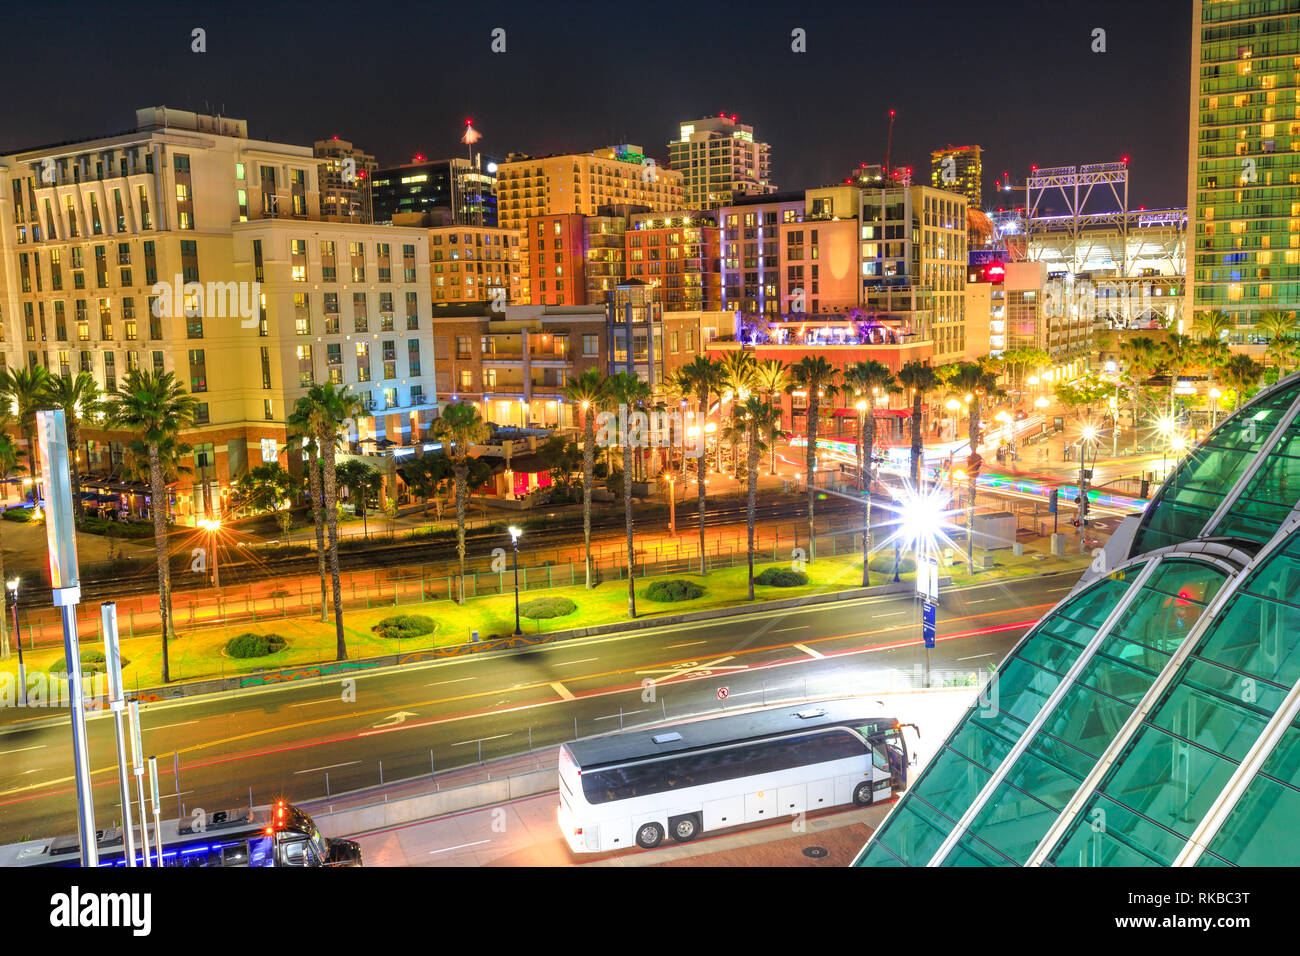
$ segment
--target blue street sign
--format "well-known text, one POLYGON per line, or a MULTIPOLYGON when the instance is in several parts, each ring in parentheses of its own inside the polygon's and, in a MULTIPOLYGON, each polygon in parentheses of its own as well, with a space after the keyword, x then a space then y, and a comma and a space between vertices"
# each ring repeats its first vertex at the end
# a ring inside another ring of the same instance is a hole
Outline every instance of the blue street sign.
POLYGON ((1048 507, 1049 513, 1055 514, 1058 510, 1059 489, 1052 489, 1049 494, 1048 507))
POLYGON ((932 650, 935 646, 936 634, 936 605, 926 600, 923 604, 923 636, 925 647, 932 650))

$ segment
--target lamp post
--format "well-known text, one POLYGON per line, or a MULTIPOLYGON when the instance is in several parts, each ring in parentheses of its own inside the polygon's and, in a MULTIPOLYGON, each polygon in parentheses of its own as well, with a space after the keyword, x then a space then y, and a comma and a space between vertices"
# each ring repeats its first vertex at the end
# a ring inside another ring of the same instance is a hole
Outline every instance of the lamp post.
POLYGON ((675 537, 676 533, 675 520, 675 473, 668 472, 667 477, 669 485, 670 521, 670 535, 675 537))
POLYGON ((1219 408, 1219 402, 1222 392, 1216 387, 1212 387, 1208 394, 1213 403, 1211 410, 1211 431, 1217 426, 1217 415, 1219 408))
POLYGON ((221 520, 204 518, 198 522, 199 526, 207 532, 212 565, 213 579, 213 588, 220 588, 217 548, 217 536, 221 527, 221 520))
MULTIPOLYGON (((522 631, 520 625, 519 589, 518 568, 519 538, 522 532, 520 528, 512 525, 508 529, 511 537, 513 553, 514 590, 515 612, 516 621, 514 635, 522 637, 522 631)), ((626 481, 627 476, 623 476, 626 481)))
POLYGON ((1087 424, 1083 429, 1079 443, 1080 451, 1079 479, 1078 518, 1081 551, 1085 549, 1085 529, 1087 517, 1087 473, 1086 469, 1087 453, 1087 447, 1090 442, 1095 442, 1097 435, 1095 427, 1087 424))
POLYGON ((18 593, 20 582, 20 578, 16 576, 7 582, 7 587, 10 593, 13 615, 15 636, 18 653, 18 706, 22 707, 26 706, 25 695, 25 668, 22 645, 18 606, 18 593))

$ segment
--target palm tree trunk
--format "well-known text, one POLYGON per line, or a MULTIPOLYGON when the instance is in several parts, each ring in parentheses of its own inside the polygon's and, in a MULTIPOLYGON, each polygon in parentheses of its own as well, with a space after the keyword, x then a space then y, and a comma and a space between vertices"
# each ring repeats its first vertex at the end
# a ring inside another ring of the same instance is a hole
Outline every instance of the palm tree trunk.
POLYGON ((869 560, 871 548, 871 495, 873 479, 872 459, 875 433, 874 407, 868 407, 867 416, 863 416, 859 438, 859 447, 863 463, 862 468, 865 489, 863 497, 863 570, 862 583, 863 587, 869 586, 869 560))
POLYGON ((708 389, 700 391, 699 400, 700 414, 697 422, 701 445, 701 453, 697 459, 698 517, 700 548, 700 576, 707 575, 707 565, 705 533, 706 487, 707 436, 704 430, 708 406, 708 389))
MULTIPOLYGON (((80 421, 75 415, 70 413, 67 419, 70 443, 69 462, 73 500, 74 514, 80 518, 84 513, 84 506, 80 494, 80 477, 77 457, 80 445, 80 421)), ((0 581, 4 581, 2 575, 0 575, 0 581)))
MULTIPOLYGON (((635 559, 631 481, 630 469, 631 465, 631 451, 630 442, 625 439, 623 443, 623 488, 625 504, 626 537, 627 545, 628 595, 629 618, 636 618, 634 582, 634 563, 635 559)), ((626 421, 630 418, 631 408, 628 405, 626 421)))
POLYGON ((309 475, 309 491, 311 499, 317 550, 318 572, 321 594, 321 623, 328 621, 328 602, 326 582, 326 551, 324 537, 324 529, 320 464, 320 456, 318 447, 313 447, 308 461, 309 475))
POLYGON ((467 506, 467 484, 468 468, 467 461, 459 461, 453 466, 455 485, 455 498, 457 525, 458 579, 457 603, 465 605, 464 581, 466 572, 465 567, 465 525, 467 506))
MULTIPOLYGON (((8 659, 11 655, 8 632, 8 615, 5 602, 0 594, 0 658, 8 659)), ((0 541, 0 587, 6 587, 6 581, 4 573, 3 546, 0 541)), ((21 632, 17 631, 15 635, 17 640, 21 642, 21 632)), ((19 691, 20 695, 25 693, 25 688, 19 691)))
POLYGON ((343 628, 341 587, 338 550, 338 515, 337 484, 335 462, 335 446, 336 436, 331 422, 329 435, 319 435, 323 458, 323 503, 328 530, 328 546, 336 636, 336 659, 340 661, 348 659, 343 628))
POLYGON ((591 500, 594 470, 594 407, 588 406, 584 423, 583 472, 583 514, 585 569, 585 585, 588 590, 593 589, 591 546, 591 500))
MULTIPOLYGON (((966 531, 967 543, 968 573, 974 574, 973 557, 973 527, 975 511, 976 477, 972 472, 968 477, 967 523, 966 531)), ((979 443, 980 399, 977 392, 970 406, 968 425, 968 432, 971 456, 976 455, 979 443)))
POLYGON ((916 390, 913 401, 913 408, 911 426, 911 478, 914 489, 920 491, 920 471, 923 448, 921 429, 922 407, 922 395, 920 389, 916 390))
POLYGON ((150 441, 148 448, 153 519, 159 588, 159 612, 161 636, 161 680, 163 684, 169 683, 168 643, 172 631, 169 562, 166 526, 166 494, 158 444, 150 441))
POLYGON ((808 562, 815 560, 815 453, 817 440, 819 403, 816 394, 817 385, 810 383, 807 411, 807 426, 806 472, 808 517, 808 531, 809 535, 807 557, 808 562))
POLYGON ((33 502, 38 501, 39 497, 36 489, 37 487, 38 474, 36 460, 36 437, 34 428, 24 428, 24 435, 28 446, 29 476, 32 481, 31 489, 32 487, 33 502))
POLYGON ((748 599, 754 601, 754 566, 758 462, 758 445, 756 430, 751 428, 748 440, 747 460, 748 466, 747 525, 748 599))

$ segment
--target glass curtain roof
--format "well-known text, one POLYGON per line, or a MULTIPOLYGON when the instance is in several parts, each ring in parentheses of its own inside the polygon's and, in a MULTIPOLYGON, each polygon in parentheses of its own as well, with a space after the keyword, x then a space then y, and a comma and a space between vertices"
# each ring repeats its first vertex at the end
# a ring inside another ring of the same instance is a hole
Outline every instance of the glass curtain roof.
POLYGON ((1257 397, 1223 422, 1174 469, 1145 513, 1129 554, 1137 555, 1202 536, 1238 536, 1261 542, 1267 541, 1300 498, 1300 376, 1292 376, 1257 397))

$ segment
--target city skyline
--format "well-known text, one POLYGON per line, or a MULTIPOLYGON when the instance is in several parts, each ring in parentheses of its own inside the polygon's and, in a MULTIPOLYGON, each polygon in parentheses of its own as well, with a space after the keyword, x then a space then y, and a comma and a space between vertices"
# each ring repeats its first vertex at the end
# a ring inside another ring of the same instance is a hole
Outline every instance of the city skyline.
POLYGON ((772 147, 772 180, 785 189, 838 183, 848 167, 884 161, 890 108, 897 111, 890 158, 926 176, 930 151, 952 143, 985 146, 985 205, 999 207, 992 185, 1006 170, 1020 184, 1030 168, 1131 158, 1136 203, 1153 208, 1185 203, 1189 3, 1165 2, 1133 8, 1107 2, 1044 20, 1034 3, 1003 5, 994 16, 943 14, 957 5, 891 13, 879 47, 880 69, 866 69, 871 40, 845 40, 844 23, 861 22, 861 12, 845 4, 794 14, 772 5, 756 4, 743 24, 711 9, 694 13, 688 30, 673 16, 641 25, 609 15, 576 36, 561 21, 543 22, 533 13, 500 5, 443 32, 438 54, 430 55, 423 22, 441 31, 435 11, 401 3, 390 5, 385 23, 406 23, 402 30, 375 29, 379 50, 349 50, 346 70, 321 53, 337 42, 327 15, 307 24, 280 10, 265 11, 260 38, 232 35, 223 23, 149 3, 125 5, 150 15, 101 21, 82 37, 63 32, 64 19, 94 17, 92 6, 69 0, 23 20, 35 52, 71 59, 85 42, 149 50, 149 56, 113 61, 92 87, 67 71, 45 78, 47 98, 9 104, 2 148, 5 152, 81 137, 86 129, 126 129, 133 110, 146 103, 247 119, 253 138, 307 144, 336 135, 376 156, 381 166, 464 154, 459 137, 468 116, 484 136, 478 148, 489 156, 583 152, 618 143, 638 143, 663 164, 681 122, 723 111, 754 127, 772 147), (519 93, 540 70, 549 78, 541 102, 529 103, 519 93), (725 49, 756 51, 750 62, 707 55, 721 38, 725 49), (42 104, 54 98, 81 104, 67 113, 50 113, 42 104), (1090 52, 1095 28, 1106 29, 1107 53, 1090 52), (806 31, 807 53, 790 52, 794 28, 806 31), (206 53, 191 52, 194 27, 205 28, 206 53), (493 30, 505 29, 505 53, 491 53, 493 30), (859 87, 851 102, 817 92, 859 87), (371 83, 352 83, 347 76, 373 67, 371 83), (635 39, 637 57, 616 42, 622 36, 635 39), (1088 78, 1054 85, 1054 75, 1088 78), (861 83, 863 74, 884 77, 879 83, 861 83), (1081 121, 1079 98, 1094 119, 1081 121), (282 38, 296 32, 302 42, 286 45, 282 38))

